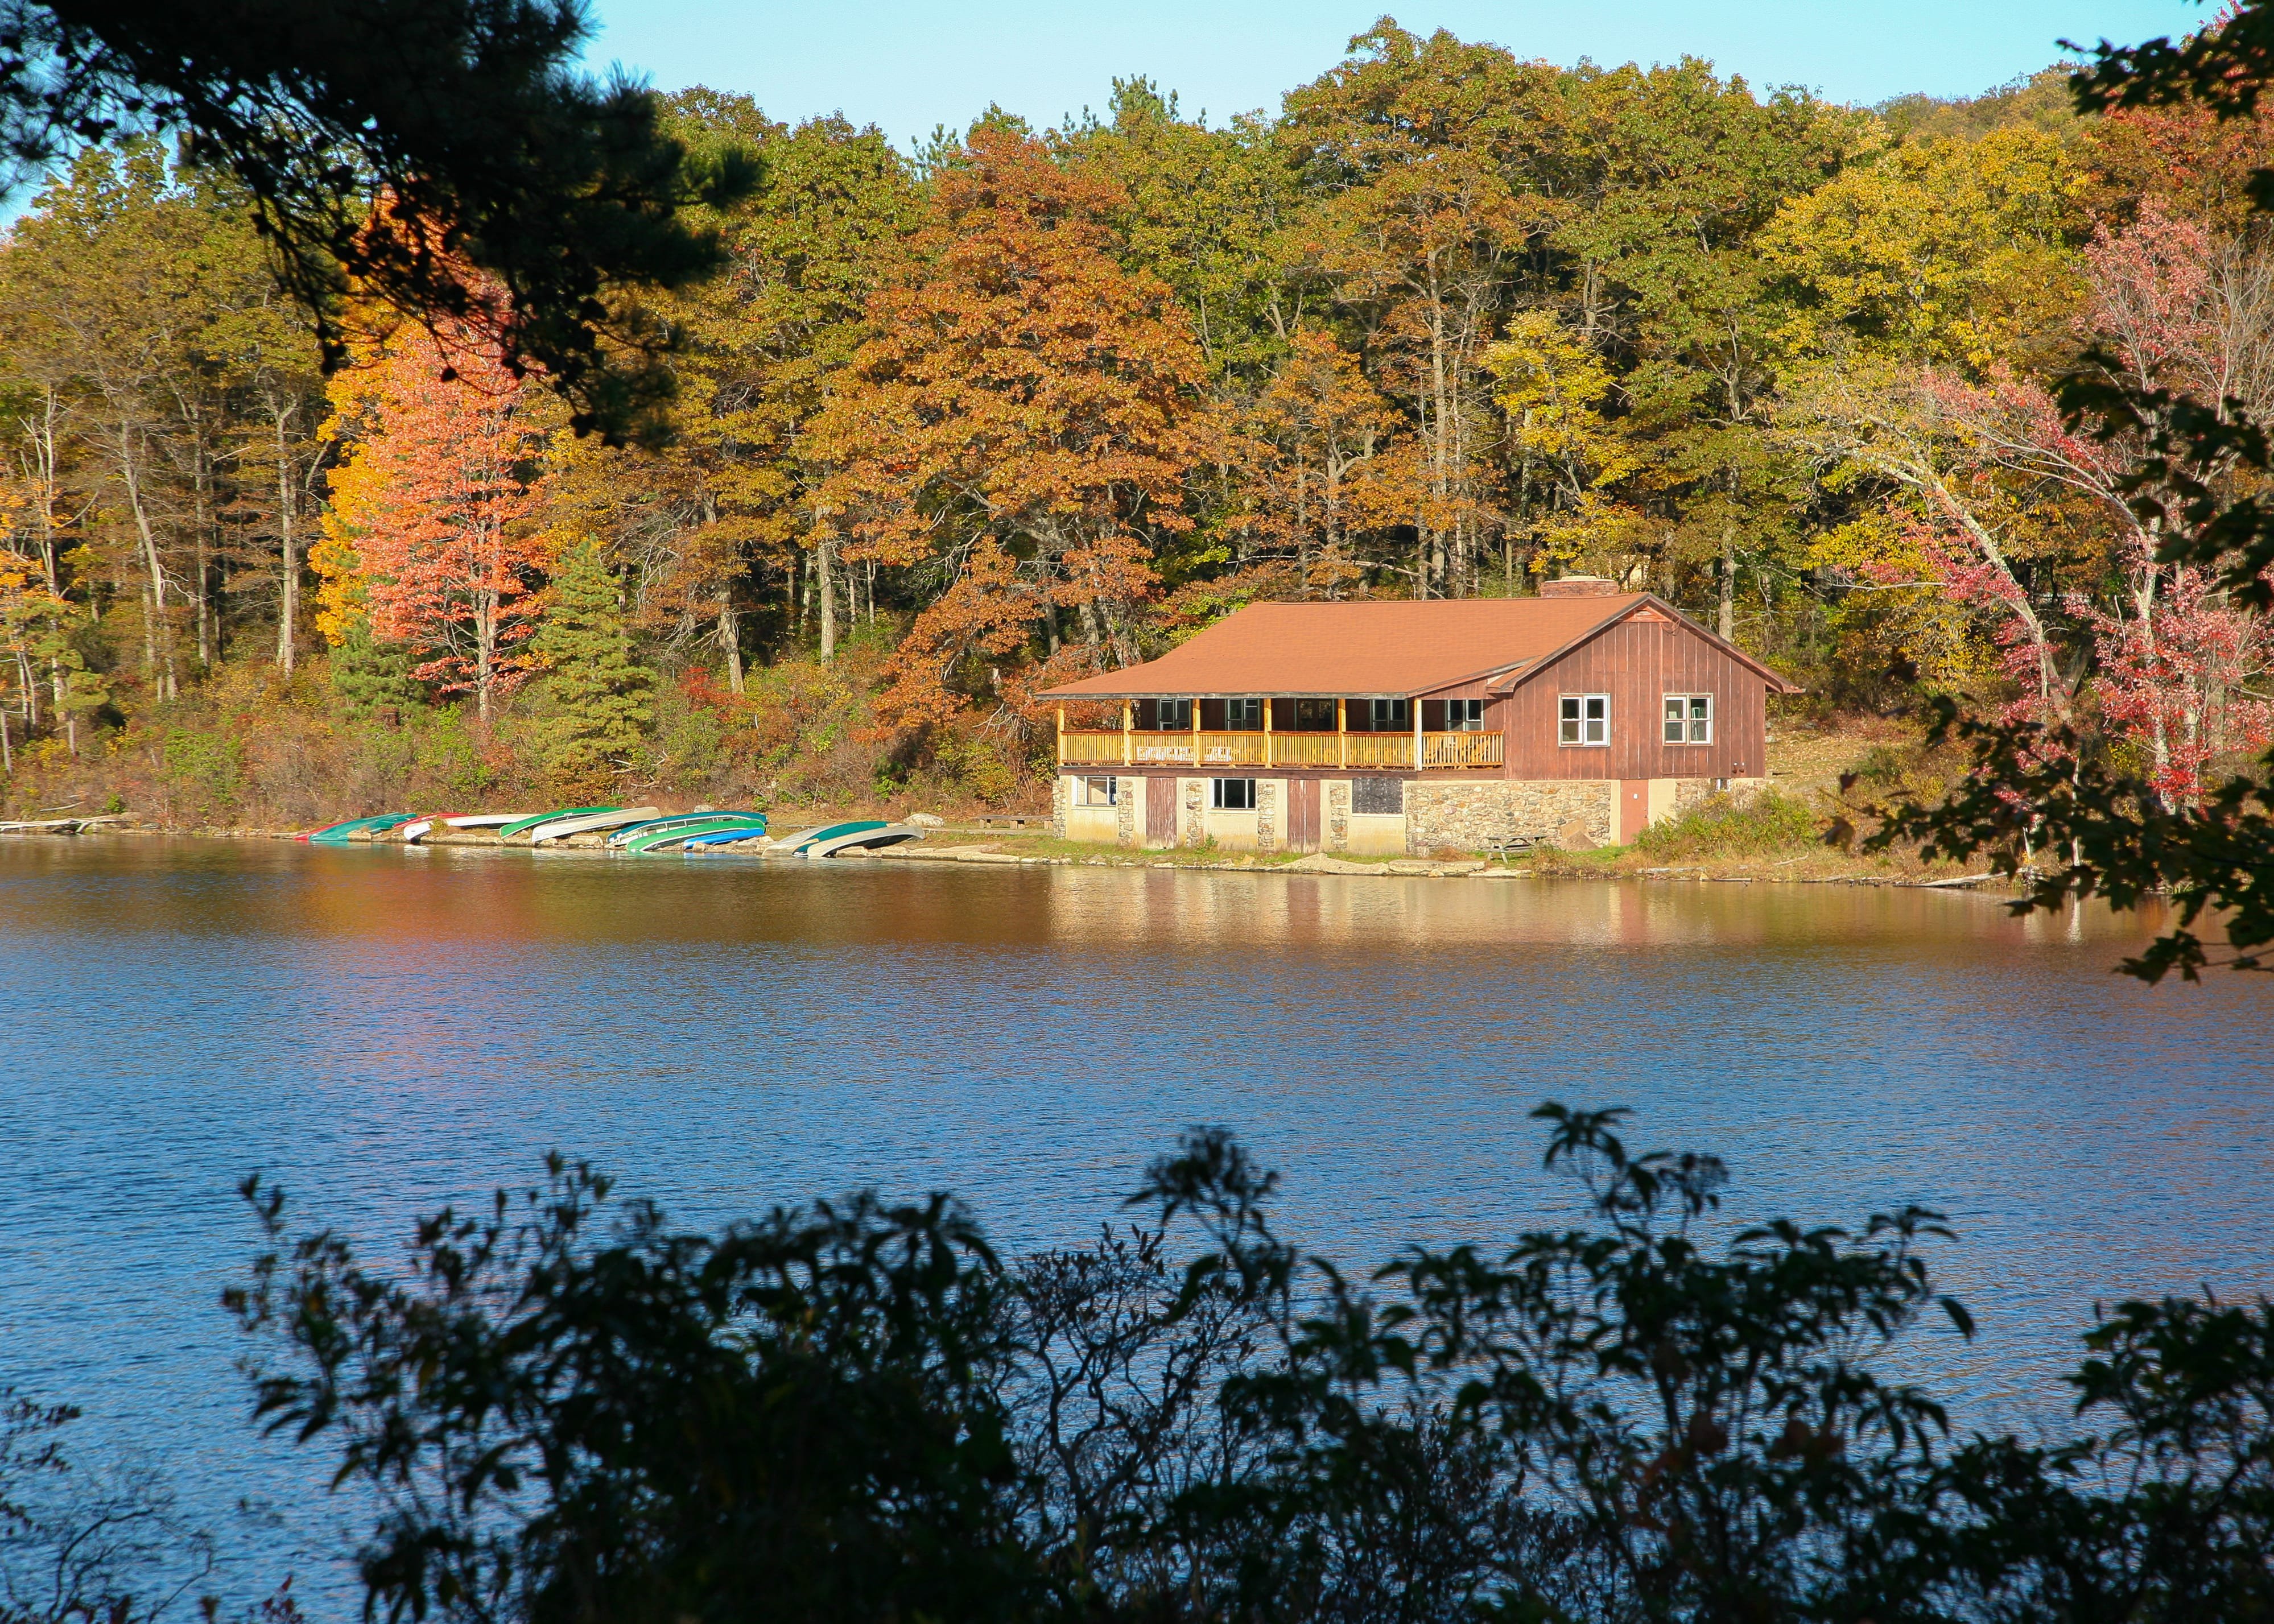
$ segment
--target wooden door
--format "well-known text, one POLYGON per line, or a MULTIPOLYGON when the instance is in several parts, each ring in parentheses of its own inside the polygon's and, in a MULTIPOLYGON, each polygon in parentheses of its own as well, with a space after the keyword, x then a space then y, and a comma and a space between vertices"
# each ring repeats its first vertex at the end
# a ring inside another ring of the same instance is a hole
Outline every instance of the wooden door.
POLYGON ((1307 853, 1318 851, 1320 845, 1321 780, 1314 778, 1287 779, 1286 846, 1292 851, 1307 853))
POLYGON ((1649 779, 1631 779, 1619 781, 1619 811, 1615 838, 1617 845, 1629 845, 1647 827, 1649 817, 1649 779))
POLYGON ((1151 847, 1171 847, 1177 845, 1179 807, 1179 780, 1173 777, 1150 777, 1146 779, 1145 801, 1146 816, 1145 844, 1151 847))

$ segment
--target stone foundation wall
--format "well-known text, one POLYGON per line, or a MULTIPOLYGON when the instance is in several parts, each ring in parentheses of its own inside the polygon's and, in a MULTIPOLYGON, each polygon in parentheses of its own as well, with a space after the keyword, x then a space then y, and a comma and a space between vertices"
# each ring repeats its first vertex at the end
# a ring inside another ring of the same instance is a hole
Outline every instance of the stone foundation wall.
POLYGON ((1579 823, 1588 846, 1609 845, 1615 835, 1618 786, 1614 781, 1481 779, 1456 782, 1409 781, 1405 789, 1406 850, 1422 855, 1445 847, 1465 852, 1486 850, 1497 842, 1525 837, 1557 844, 1565 827, 1579 823))
POLYGON ((1348 851, 1352 787, 1348 780, 1330 780, 1322 786, 1321 816, 1321 848, 1330 853, 1348 851))
POLYGON ((1701 778, 1675 778, 1672 815, 1678 817, 1694 810, 1717 793, 1725 793, 1740 808, 1748 805, 1770 786, 1766 778, 1732 778, 1723 781, 1725 788, 1717 791, 1715 779, 1701 778))
POLYGON ((1067 815, 1071 803, 1073 778, 1062 773, 1053 780, 1051 807, 1051 823, 1054 837, 1060 839, 1067 838, 1067 815))

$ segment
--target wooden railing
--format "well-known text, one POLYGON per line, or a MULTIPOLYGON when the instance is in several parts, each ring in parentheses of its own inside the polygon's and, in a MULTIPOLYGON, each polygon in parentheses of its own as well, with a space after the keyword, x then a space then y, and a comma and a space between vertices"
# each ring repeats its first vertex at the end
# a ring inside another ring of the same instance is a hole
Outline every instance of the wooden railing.
POLYGON ((1124 760, 1124 735, 1118 733, 1067 731, 1059 736, 1059 761, 1062 765, 1089 765, 1122 764, 1124 760))
POLYGON ((1274 765, 1312 767, 1336 767, 1341 764, 1338 740, 1349 736, 1326 733, 1276 733, 1271 738, 1271 759, 1274 765))
MULTIPOLYGON (((1267 766, 1380 771, 1415 769, 1415 737, 1412 733, 1210 732, 1201 733, 1068 731, 1061 735, 1059 762, 1063 766, 1193 766, 1197 745, 1199 766, 1204 769, 1267 766)), ((1504 761, 1504 735, 1487 732, 1437 732, 1422 734, 1419 767, 1431 770, 1493 769, 1504 761)))
POLYGON ((1347 765, 1353 768, 1411 770, 1414 764, 1414 741, 1412 733, 1354 733, 1344 735, 1347 741, 1347 765))
POLYGON ((1503 733, 1494 732, 1440 732, 1423 734, 1422 764, 1425 769, 1495 768, 1502 764, 1503 733))

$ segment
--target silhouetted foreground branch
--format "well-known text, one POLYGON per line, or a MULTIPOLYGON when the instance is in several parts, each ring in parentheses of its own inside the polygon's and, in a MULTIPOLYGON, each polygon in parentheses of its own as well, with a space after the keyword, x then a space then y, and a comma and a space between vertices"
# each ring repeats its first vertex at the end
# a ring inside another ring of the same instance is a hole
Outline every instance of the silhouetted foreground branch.
POLYGON ((710 1235, 673 1230, 652 1204, 614 1199, 606 1177, 555 1158, 544 1187, 423 1221, 403 1272, 370 1269, 335 1232, 291 1237, 279 1192, 246 1184, 273 1244, 229 1305, 268 1350, 256 1379, 263 1424, 336 1456, 338 1477, 374 1490, 382 1508, 358 1557, 371 1609, 389 1618, 648 1620, 995 1619, 1578 1620, 2236 1619, 2274 1607, 2268 1395, 2274 1390, 2274 1319, 2265 1303, 2127 1302, 2099 1320, 2071 1382, 2079 1431, 2055 1443, 1958 1435, 1930 1393, 1879 1373, 1879 1355, 1920 1320, 1969 1337, 1966 1311, 1935 1289, 1921 1245, 1949 1236, 1937 1214, 1909 1207, 1849 1229, 1779 1222, 1730 1231, 1716 1216, 1726 1169, 1712 1156, 1628 1153, 1619 1116, 1547 1105, 1547 1162, 1584 1181, 1590 1218, 1577 1229, 1526 1233, 1503 1252, 1410 1250, 1362 1282, 1291 1246, 1270 1222, 1276 1183, 1222 1130, 1197 1131, 1148 1171, 1135 1223, 1084 1248, 1004 1262, 953 1199, 895 1207, 870 1195, 774 1212, 710 1235))

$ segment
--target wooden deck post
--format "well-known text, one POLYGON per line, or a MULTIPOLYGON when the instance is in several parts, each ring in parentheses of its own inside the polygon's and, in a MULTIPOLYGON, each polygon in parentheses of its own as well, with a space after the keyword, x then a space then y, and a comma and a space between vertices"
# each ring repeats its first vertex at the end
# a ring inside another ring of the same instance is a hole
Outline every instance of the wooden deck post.
POLYGON ((1202 765, 1201 748, 1201 719, 1202 707, 1201 695, 1195 695, 1191 699, 1192 728, 1191 733, 1192 763, 1196 771, 1202 765))
POLYGON ((1126 766, 1133 763, 1133 705, 1131 702, 1124 701, 1121 710, 1122 733, 1122 763, 1126 766))
POLYGON ((1348 763, 1346 698, 1338 696, 1336 701, 1337 742, 1337 767, 1347 769, 1348 763))
POLYGON ((1065 730, 1065 706, 1061 703, 1056 709, 1056 741, 1058 763, 1062 768, 1065 763, 1064 750, 1064 741, 1065 730))
POLYGON ((1412 709, 1412 719, 1415 748, 1413 762, 1415 771, 1422 770, 1424 756, 1424 737, 1422 725, 1422 702, 1418 695, 1409 700, 1412 709))
POLYGON ((1261 697, 1264 748, 1263 753, 1264 765, 1274 765, 1271 747, 1273 727, 1273 711, 1274 701, 1271 695, 1267 695, 1261 697))

